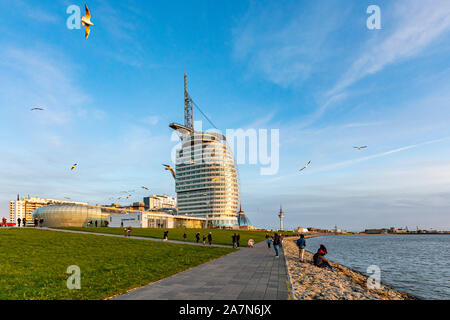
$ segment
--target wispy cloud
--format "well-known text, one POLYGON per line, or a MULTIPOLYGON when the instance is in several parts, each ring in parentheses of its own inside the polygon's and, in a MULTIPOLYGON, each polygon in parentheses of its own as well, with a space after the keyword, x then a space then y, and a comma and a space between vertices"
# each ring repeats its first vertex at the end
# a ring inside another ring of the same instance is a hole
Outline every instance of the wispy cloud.
POLYGON ((252 2, 248 13, 233 31, 233 54, 236 59, 246 63, 250 74, 262 75, 266 80, 285 87, 294 84, 299 85, 308 79, 315 68, 324 58, 324 47, 331 32, 336 31, 336 26, 344 14, 341 10, 333 10, 334 4, 328 1, 329 10, 324 11, 323 6, 319 6, 306 2, 300 3, 287 1, 282 9, 277 3, 273 4, 252 2), (335 13, 339 11, 340 18, 335 13))
POLYGON ((361 54, 342 77, 328 93, 331 96, 339 93, 359 80, 369 75, 374 74, 382 70, 387 66, 403 60, 417 56, 421 52, 434 41, 450 31, 450 2, 446 0, 438 0, 431 2, 433 3, 420 0, 412 0, 408 1, 396 2, 391 9, 393 13, 391 17, 392 21, 397 21, 393 31, 389 30, 383 30, 388 34, 383 40, 377 39, 371 39, 365 46, 361 54))
POLYGON ((70 63, 64 62, 64 57, 58 55, 50 48, 39 45, 39 49, 31 49, 23 47, 5 46, 0 55, 0 70, 4 76, 0 81, 0 91, 2 94, 0 100, 8 108, 17 108, 29 110, 29 108, 37 106, 47 109, 40 116, 46 123, 63 124, 69 121, 75 115, 83 110, 83 104, 91 100, 89 97, 76 83, 70 63))
POLYGON ((42 9, 38 6, 32 6, 24 1, 20 0, 17 0, 13 2, 18 8, 20 12, 28 18, 41 23, 57 23, 57 22, 62 20, 61 18, 56 15, 51 13, 48 7, 47 6, 47 10, 42 9))
POLYGON ((359 158, 340 162, 330 165, 324 166, 320 168, 311 170, 309 173, 311 174, 326 171, 332 170, 340 168, 345 167, 358 163, 370 160, 377 158, 384 157, 396 153, 423 146, 437 143, 445 141, 449 141, 450 137, 446 137, 444 138, 437 139, 415 144, 406 146, 398 148, 384 152, 369 156, 359 158))

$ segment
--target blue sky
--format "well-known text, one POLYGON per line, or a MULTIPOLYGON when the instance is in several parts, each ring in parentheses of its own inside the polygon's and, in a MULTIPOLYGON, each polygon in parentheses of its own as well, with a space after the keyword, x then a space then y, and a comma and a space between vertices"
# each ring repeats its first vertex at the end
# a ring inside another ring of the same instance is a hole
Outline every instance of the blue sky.
MULTIPOLYGON (((243 208, 256 226, 276 227, 280 202, 285 210, 285 226, 339 227, 352 230, 387 226, 450 229, 450 2, 443 0, 428 2, 418 0, 394 1, 88 1, 94 25, 88 40, 84 40, 84 31, 66 29, 67 7, 72 4, 84 7, 84 1, 14 1, 0 2, 3 13, 0 43, 0 215, 8 216, 9 202, 19 194, 62 199, 66 197, 95 204, 108 202, 108 198, 120 195, 120 191, 149 186, 150 192, 174 195, 174 182, 160 164, 169 162, 172 148, 170 122, 183 122, 183 71, 187 72, 190 95, 221 130, 242 128, 280 129, 280 170, 275 176, 261 176, 258 165, 239 165, 243 208), (381 10, 381 31, 366 28, 367 6, 377 4, 381 10), (297 170, 310 160, 312 165, 300 175, 297 170), (29 112, 34 105, 45 108, 45 112, 29 112), (353 150, 353 145, 369 145, 364 151, 353 150), (74 162, 80 163, 77 171, 71 173, 69 169, 74 162)), ((146 194, 140 191, 130 201, 138 201, 146 194)), ((195 109, 194 119, 205 120, 195 109)))

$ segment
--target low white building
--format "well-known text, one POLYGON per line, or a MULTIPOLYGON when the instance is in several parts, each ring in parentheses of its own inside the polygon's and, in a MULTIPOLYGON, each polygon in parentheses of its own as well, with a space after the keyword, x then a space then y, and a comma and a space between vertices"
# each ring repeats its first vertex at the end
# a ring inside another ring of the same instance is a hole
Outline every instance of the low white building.
POLYGON ((201 218, 182 215, 172 215, 159 212, 142 212, 138 213, 114 214, 108 216, 108 227, 126 227, 130 226, 133 228, 204 228, 208 226, 208 220, 205 218, 201 218))
POLYGON ((170 196, 164 195, 152 195, 148 197, 144 197, 144 201, 146 209, 149 210, 153 210, 167 208, 176 208, 176 198, 170 196))
POLYGON ((299 233, 305 233, 309 232, 307 228, 298 227, 295 231, 299 233))

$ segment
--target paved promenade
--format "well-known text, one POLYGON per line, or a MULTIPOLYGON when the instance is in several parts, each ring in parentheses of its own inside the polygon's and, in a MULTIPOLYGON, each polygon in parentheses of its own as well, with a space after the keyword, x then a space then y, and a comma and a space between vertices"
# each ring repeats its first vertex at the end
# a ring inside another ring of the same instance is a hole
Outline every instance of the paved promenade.
POLYGON ((133 290, 128 293, 114 297, 113 299, 128 300, 248 300, 287 300, 290 296, 290 289, 285 261, 282 250, 280 250, 280 258, 275 258, 273 249, 268 250, 266 242, 258 243, 254 248, 242 248, 238 251, 146 286, 133 290))

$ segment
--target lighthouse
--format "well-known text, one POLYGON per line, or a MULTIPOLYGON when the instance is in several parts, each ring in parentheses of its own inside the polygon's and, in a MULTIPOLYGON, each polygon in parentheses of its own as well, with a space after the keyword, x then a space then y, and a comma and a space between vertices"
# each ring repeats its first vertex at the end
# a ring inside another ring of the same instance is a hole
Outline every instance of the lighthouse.
POLYGON ((282 206, 280 204, 280 212, 278 216, 280 219, 280 231, 283 231, 283 219, 284 215, 282 210, 282 206))

